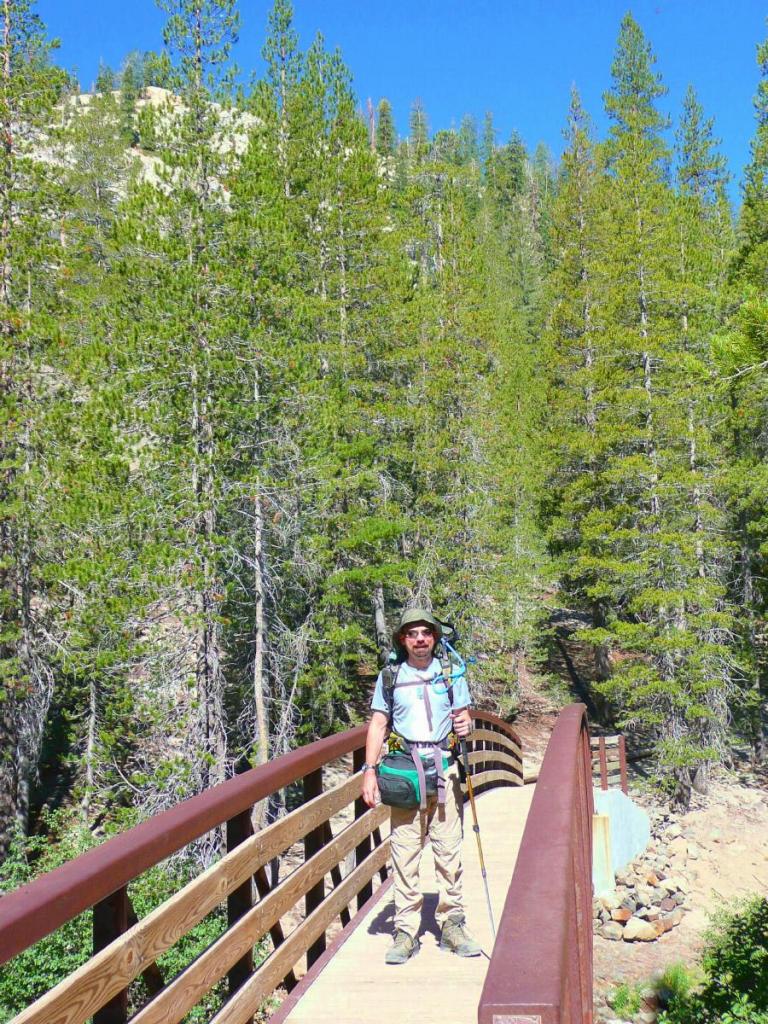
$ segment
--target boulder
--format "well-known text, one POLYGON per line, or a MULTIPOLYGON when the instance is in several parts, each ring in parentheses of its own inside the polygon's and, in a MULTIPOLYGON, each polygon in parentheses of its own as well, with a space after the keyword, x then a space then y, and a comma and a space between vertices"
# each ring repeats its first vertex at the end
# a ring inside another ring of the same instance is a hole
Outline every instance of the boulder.
POLYGON ((602 907, 610 912, 611 910, 619 907, 621 903, 621 898, 615 890, 611 890, 604 893, 599 897, 599 901, 602 907))
POLYGON ((683 916, 682 910, 678 908, 671 913, 663 915, 660 919, 653 924, 657 930, 659 935, 663 934, 680 924, 683 916))
POLYGON ((674 875, 662 880, 662 886, 670 895, 679 891, 685 893, 688 891, 688 881, 679 875, 674 875))
POLYGON ((623 930, 622 938, 626 941, 653 941, 658 937, 654 925, 649 922, 633 916, 626 924, 623 930))
POLYGON ((622 939, 624 929, 620 923, 612 921, 600 927, 598 934, 604 938, 613 941, 618 941, 622 939))
POLYGON ((633 916, 633 912, 629 909, 625 907, 619 908, 611 911, 611 918, 613 921, 617 921, 621 923, 625 923, 633 916))
POLYGON ((638 905, 648 907, 652 906, 653 894, 653 889, 651 886, 643 885, 638 885, 636 889, 635 895, 638 905))

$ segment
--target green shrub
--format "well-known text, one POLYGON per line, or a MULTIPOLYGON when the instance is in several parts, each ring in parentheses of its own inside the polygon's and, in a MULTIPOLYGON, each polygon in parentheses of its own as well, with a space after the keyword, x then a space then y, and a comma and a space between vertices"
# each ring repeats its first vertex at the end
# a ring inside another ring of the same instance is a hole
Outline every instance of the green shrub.
POLYGON ((618 1016, 624 1019, 631 1018, 639 1011, 641 1003, 641 987, 637 985, 630 985, 626 983, 620 983, 609 998, 609 1003, 618 1016))
MULTIPOLYGON (((0 1024, 4 1024, 52 988, 89 959, 92 954, 92 913, 88 910, 20 954, 0 969, 0 1024)), ((93 835, 65 812, 50 813, 44 820, 45 834, 29 837, 17 836, 0 870, 0 892, 9 892, 84 852, 96 844, 93 835)), ((190 861, 176 860, 150 869, 129 885, 129 894, 137 917, 141 919, 185 885, 197 873, 198 867, 190 861)), ((226 929, 226 913, 224 907, 218 907, 158 959, 158 964, 167 982, 184 968, 226 929)), ((218 984, 185 1019, 190 1024, 210 1019, 220 1006, 226 982, 218 984)), ((146 1001, 147 993, 143 980, 137 979, 130 988, 131 1009, 135 1010, 146 1001)))
POLYGON ((703 974, 699 967, 690 968, 681 962, 668 966, 656 983, 656 988, 662 1001, 667 1004, 683 1001, 690 996, 697 986, 703 982, 703 974))
POLYGON ((714 917, 706 936, 701 962, 704 979, 699 990, 675 990, 672 985, 668 1009, 659 1020, 663 1024, 768 1024, 768 898, 760 896, 753 896, 719 912, 714 917))
MULTIPOLYGON (((92 912, 88 910, 20 954, 0 969, 0 1022, 7 1022, 84 963, 92 953, 92 912)), ((44 817, 45 834, 26 838, 21 835, 15 837, 0 868, 0 892, 10 892, 82 853, 94 845, 93 835, 87 830, 72 824, 64 812, 53 812, 44 817)))

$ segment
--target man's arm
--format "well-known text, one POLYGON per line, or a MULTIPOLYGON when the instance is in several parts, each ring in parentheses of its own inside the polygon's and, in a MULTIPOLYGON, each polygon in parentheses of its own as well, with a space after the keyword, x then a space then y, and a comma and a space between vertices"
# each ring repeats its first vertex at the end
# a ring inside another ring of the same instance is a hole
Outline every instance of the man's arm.
MULTIPOLYGON (((389 720, 387 715, 379 711, 373 711, 367 733, 365 753, 365 761, 367 765, 375 765, 378 761, 379 757, 388 729, 389 720)), ((375 771, 371 769, 366 769, 363 774, 362 791, 362 798, 369 807, 375 807, 380 800, 379 790, 375 771)))

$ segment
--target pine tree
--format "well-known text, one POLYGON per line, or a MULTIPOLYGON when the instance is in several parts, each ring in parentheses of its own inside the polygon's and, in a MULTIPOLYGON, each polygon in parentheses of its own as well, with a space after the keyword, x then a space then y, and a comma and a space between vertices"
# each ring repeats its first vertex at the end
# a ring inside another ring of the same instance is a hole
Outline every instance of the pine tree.
POLYGON ((459 159, 462 164, 468 164, 479 159, 479 148, 477 123, 472 115, 465 115, 462 119, 459 131, 459 159))
POLYGON ((417 99, 413 104, 411 109, 409 125, 410 130, 409 145, 412 158, 417 162, 427 154, 429 129, 427 115, 421 100, 417 99))
POLYGON ((155 510, 151 522, 145 523, 146 559, 138 560, 143 581, 139 610, 152 592, 156 621, 143 627, 148 640, 145 666, 158 682, 154 703, 155 729, 172 731, 177 741, 165 758, 148 735, 136 764, 147 810, 225 778, 232 760, 227 739, 226 619, 223 609, 227 594, 226 566, 235 556, 225 537, 229 503, 228 468, 232 443, 228 417, 237 415, 242 380, 237 361, 237 334, 229 314, 229 269, 222 258, 227 211, 223 188, 235 150, 227 137, 237 126, 213 97, 226 100, 229 70, 226 61, 239 24, 234 3, 183 2, 164 5, 170 15, 164 38, 176 58, 172 82, 181 102, 169 101, 158 120, 157 162, 152 181, 136 181, 122 209, 115 231, 121 249, 114 276, 120 287, 119 320, 114 331, 127 360, 119 375, 128 377, 125 431, 147 439, 134 470, 155 510))
MULTIPOLYGON (((547 510, 552 548, 562 559, 562 571, 568 594, 590 613, 594 627, 603 627, 608 611, 606 600, 596 595, 592 600, 586 595, 594 580, 591 564, 573 558, 584 546, 583 526, 592 509, 602 505, 599 471, 603 465, 598 433, 598 418, 603 401, 607 370, 605 345, 601 344, 606 315, 601 266, 606 254, 606 227, 603 216, 607 185, 601 173, 591 134, 591 124, 575 88, 572 92, 566 133, 567 149, 563 155, 553 213, 551 240, 554 264, 547 283, 549 315, 545 339, 551 353, 549 419, 553 457, 549 477, 551 487, 547 510)), ((610 676, 609 650, 605 644, 595 646, 595 677, 599 680, 610 676)))
POLYGON ((756 130, 746 171, 737 235, 737 250, 729 283, 733 305, 738 307, 718 339, 717 353, 720 372, 724 378, 729 414, 725 439, 729 469, 725 479, 737 552, 737 576, 734 596, 739 606, 739 633, 743 684, 747 701, 748 727, 754 761, 763 762, 768 728, 768 660, 765 643, 768 594, 765 585, 765 549, 768 527, 764 511, 768 483, 765 437, 766 368, 768 364, 768 349, 765 344, 765 327, 768 317, 764 294, 768 249, 766 214, 768 210, 768 41, 757 47, 757 60, 761 75, 755 100, 756 130))
POLYGON ((489 110, 484 116, 481 143, 481 157, 484 170, 487 176, 496 148, 496 131, 494 126, 493 115, 489 110))
POLYGON ((0 125, 3 131, 0 152, 0 700, 0 851, 5 849, 14 823, 26 830, 31 782, 36 771, 44 723, 52 693, 52 655, 46 622, 50 609, 46 596, 46 562, 55 557, 45 531, 48 469, 52 453, 46 442, 57 402, 56 391, 48 382, 58 371, 54 317, 58 301, 55 269, 58 263, 58 246, 53 229, 57 216, 57 193, 49 170, 33 158, 34 137, 54 121, 54 108, 65 83, 65 76, 49 64, 50 47, 44 28, 26 0, 5 0, 0 12, 0 125))
POLYGON ((98 93, 105 94, 113 91, 115 87, 115 73, 111 67, 100 60, 97 75, 94 86, 94 90, 98 93))
POLYGON ((141 86, 135 60, 128 58, 124 64, 120 79, 120 99, 121 125, 126 145, 133 146, 138 142, 138 133, 136 129, 136 106, 141 86))
POLYGON ((595 434, 600 501, 581 520, 577 568, 591 577, 585 596, 607 608, 605 626, 586 633, 595 645, 620 647, 628 656, 617 665, 602 688, 621 708, 623 721, 647 727, 658 737, 662 771, 667 772, 674 801, 684 806, 689 801, 692 775, 720 756, 730 678, 727 638, 729 623, 722 580, 724 554, 717 530, 717 509, 711 499, 711 447, 703 417, 706 370, 691 360, 692 343, 680 311, 693 294, 693 284, 681 273, 679 245, 674 241, 674 198, 667 184, 668 155, 661 134, 667 122, 655 105, 664 92, 649 45, 636 22, 628 14, 622 24, 613 72, 614 87, 604 98, 612 126, 605 148, 610 187, 606 200, 607 222, 604 256, 597 270, 606 303, 599 361, 607 369, 595 434), (691 404, 682 407, 676 396, 687 387, 691 404))
POLYGON ((378 104, 375 140, 377 152, 382 156, 391 156, 395 153, 397 138, 391 105, 386 98, 382 98, 378 104))
POLYGON ((68 728, 66 756, 81 763, 75 790, 86 822, 104 811, 104 795, 123 786, 120 772, 129 777, 139 714, 129 673, 140 662, 139 644, 129 624, 143 615, 132 572, 144 556, 133 538, 147 511, 129 468, 138 451, 124 432, 122 374, 116 376, 111 356, 118 293, 111 278, 114 266, 114 233, 120 200, 126 193, 133 165, 126 148, 120 104, 110 91, 91 98, 89 103, 70 101, 58 140, 61 157, 61 278, 66 285, 60 320, 64 344, 63 367, 74 397, 60 413, 57 424, 56 488, 59 498, 48 525, 60 539, 62 558, 49 570, 57 603, 66 609, 58 624, 57 686, 48 733, 68 728))
MULTIPOLYGON (((725 745, 726 701, 730 691, 735 668, 729 642, 732 634, 732 610, 726 598, 727 584, 732 572, 729 545, 724 541, 726 526, 722 478, 724 466, 714 426, 722 416, 722 405, 715 386, 715 369, 710 338, 722 323, 723 292, 727 255, 722 249, 729 217, 724 199, 727 180, 724 158, 718 153, 712 119, 706 119, 692 87, 686 93, 676 143, 678 193, 672 218, 675 252, 671 265, 672 307, 679 318, 681 373, 675 386, 679 394, 685 393, 688 460, 688 499, 693 510, 694 558, 698 580, 706 581, 708 602, 699 601, 700 625, 708 654, 701 657, 703 672, 714 684, 703 700, 711 705, 711 716, 698 723, 699 741, 722 753, 725 745), (712 618, 709 627, 705 622, 708 603, 712 618)), ((694 775, 699 788, 705 787, 706 762, 694 775)))

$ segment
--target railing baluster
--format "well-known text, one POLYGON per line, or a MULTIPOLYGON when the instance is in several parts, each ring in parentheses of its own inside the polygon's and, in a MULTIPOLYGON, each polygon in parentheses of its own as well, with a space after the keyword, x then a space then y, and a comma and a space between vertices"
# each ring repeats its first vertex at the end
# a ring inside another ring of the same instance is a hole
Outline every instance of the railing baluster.
POLYGON ((608 790, 608 781, 607 762, 605 738, 601 735, 599 738, 599 755, 600 765, 601 787, 602 790, 608 790))
MULTIPOLYGON (((150 997, 154 996, 164 987, 165 983, 163 975, 156 962, 151 964, 143 971, 141 976, 146 984, 150 997)), ((131 928, 139 922, 129 896, 128 896, 128 913, 127 922, 128 928, 131 928)))
MULTIPOLYGON (((323 847, 325 835, 325 822, 316 828, 308 832, 304 840, 305 862, 309 859, 323 847)), ((322 794, 322 767, 303 777, 303 790, 305 802, 322 794)), ((323 901, 325 897, 325 881, 323 877, 307 891, 305 898, 305 912, 308 917, 323 901)), ((322 955, 327 945, 324 933, 307 950, 307 969, 322 955)))
MULTIPOLYGON (((93 951, 97 954, 126 931, 128 927, 129 905, 127 886, 124 886, 93 906, 93 951)), ((128 1017, 128 991, 126 987, 93 1015, 93 1024, 126 1024, 128 1017)))
MULTIPOLYGON (((253 907, 252 879, 250 877, 230 893, 227 899, 227 917, 229 928, 253 907)), ((227 820, 226 828, 226 838, 227 852, 231 851, 253 834, 253 828, 250 808, 227 820)), ((253 953, 251 949, 228 971, 228 987, 230 995, 243 985, 253 973, 253 953)))
MULTIPOLYGON (((338 864, 330 870, 332 886, 335 888, 341 885, 343 878, 338 864)), ((333 840, 333 836, 330 821, 326 821, 324 827, 324 840, 325 844, 330 844, 333 840)), ((343 927, 347 925, 351 920, 348 907, 344 907, 340 912, 340 919, 343 927)))
MULTIPOLYGON (((371 837, 369 835, 357 845, 355 852, 355 866, 360 865, 371 852, 371 837)), ((362 888, 357 897, 357 909, 360 910, 373 893, 372 882, 368 882, 362 888)), ((359 748, 353 752, 353 771, 358 774, 365 758, 365 748, 359 748)), ((365 814, 368 809, 362 797, 358 797, 354 804, 354 815, 356 819, 365 814)))
MULTIPOLYGON (((259 896, 262 899, 270 893, 273 887, 268 878, 266 869, 262 866, 254 873, 254 878, 259 896)), ((269 931, 275 950, 285 941, 285 936, 279 919, 270 927, 269 931)), ((282 982, 288 993, 296 986, 297 980, 292 969, 282 982)))
MULTIPOLYGON (((383 842, 380 829, 378 827, 373 830, 372 835, 374 848, 378 848, 383 842)), ((388 873, 386 863, 379 869, 379 875, 381 882, 385 882, 388 877, 388 873)))
POLYGON ((624 734, 620 734, 618 743, 619 755, 619 762, 621 787, 623 794, 628 794, 627 764, 626 755, 626 742, 624 734))

